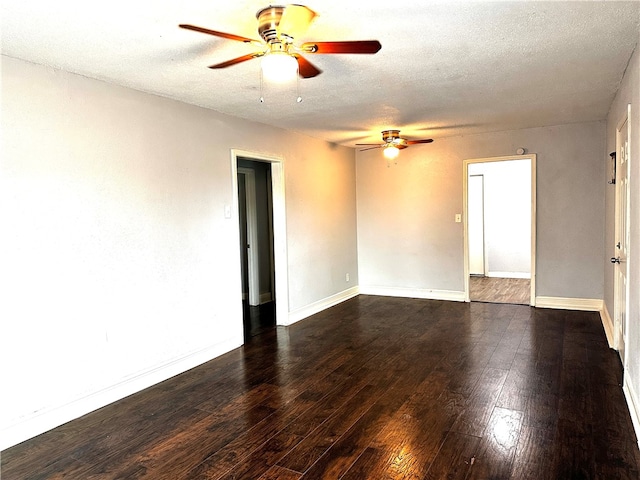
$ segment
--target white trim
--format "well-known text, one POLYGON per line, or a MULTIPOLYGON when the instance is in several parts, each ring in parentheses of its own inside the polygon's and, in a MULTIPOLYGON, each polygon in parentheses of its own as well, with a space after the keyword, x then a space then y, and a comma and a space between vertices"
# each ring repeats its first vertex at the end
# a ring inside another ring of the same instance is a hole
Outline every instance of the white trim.
POLYGON ((532 201, 531 208, 531 245, 530 290, 530 305, 534 307, 536 306, 536 269, 537 247, 537 235, 536 231, 537 219, 537 158, 536 154, 531 154, 531 180, 532 184, 531 189, 531 197, 532 201))
POLYGON ((276 304, 276 323, 279 325, 287 325, 289 321, 289 295, 288 272, 287 232, 286 219, 285 188, 285 181, 284 162, 280 161, 271 163, 272 178, 273 208, 274 263, 275 267, 274 271, 275 279, 274 285, 276 304))
MULTIPOLYGON (((631 125, 631 103, 628 103, 626 113, 619 122, 616 128, 616 172, 614 218, 614 225, 615 241, 620 241, 620 195, 619 164, 621 157, 620 152, 622 128, 626 122, 627 151, 625 156, 626 162, 626 175, 627 185, 625 210, 626 214, 625 223, 625 232, 621 232, 625 238, 624 242, 626 253, 626 261, 625 276, 626 284, 624 290, 624 329, 620 322, 621 312, 622 288, 619 284, 620 264, 614 266, 614 347, 620 354, 623 367, 627 372, 629 355, 627 345, 623 336, 627 336, 629 329, 630 297, 630 253, 632 240, 630 235, 631 223, 631 191, 629 187, 631 179, 631 140, 632 136, 631 125)), ((614 249, 615 254, 619 253, 614 249)))
MULTIPOLYGON (((467 176, 467 183, 473 177, 479 177, 481 181, 480 183, 481 193, 480 191, 481 215, 482 243, 482 273, 470 273, 470 275, 479 275, 486 276, 488 272, 488 249, 486 243, 485 226, 485 213, 484 190, 484 174, 472 174, 467 176)), ((464 219, 468 219, 470 215, 467 209, 467 213, 464 219)), ((467 185, 467 196, 469 193, 469 182, 467 185)), ((468 209, 469 198, 467 198, 466 204, 468 209)), ((471 261, 471 253, 468 264, 470 267, 471 261)), ((469 232, 468 225, 467 223, 467 232, 469 232)), ((467 239, 467 244, 470 242, 467 239)))
POLYGON ((507 278, 526 279, 530 279, 532 274, 525 272, 488 272, 486 276, 488 277, 501 278, 507 278))
POLYGON ((635 389, 632 384, 629 376, 625 376, 623 389, 635 432, 638 445, 640 449, 640 399, 637 394, 635 389))
POLYGON ((267 189, 267 193, 268 223, 269 260, 269 292, 270 296, 269 301, 275 300, 275 274, 274 251, 274 241, 273 218, 273 185, 271 169, 267 169, 266 173, 267 179, 267 185, 272 187, 267 189))
POLYGON ((613 323, 607 308, 606 303, 603 302, 603 306, 600 311, 601 319, 607 340, 608 344, 610 348, 614 348, 614 330, 613 323))
POLYGON ((424 289, 407 288, 397 287, 369 286, 360 286, 360 294, 373 295, 410 298, 428 299, 452 301, 465 302, 465 292, 459 291, 424 289))
POLYGON ((531 249, 530 286, 530 306, 537 306, 536 287, 536 220, 537 210, 536 187, 537 179, 536 174, 537 154, 526 154, 521 155, 468 159, 463 161, 463 208, 464 222, 463 244, 464 258, 463 262, 464 286, 464 301, 469 303, 470 299, 469 293, 470 289, 469 282, 469 258, 468 235, 468 169, 469 164, 529 159, 531 164, 531 238, 530 245, 531 249))
MULTIPOLYGON (((289 325, 289 319, 288 264, 286 218, 284 159, 280 157, 236 149, 231 149, 231 169, 234 215, 235 221, 239 222, 238 216, 237 179, 237 158, 241 157, 271 163, 272 188, 273 200, 273 232, 275 276, 276 320, 277 325, 289 325)), ((240 267, 240 258, 238 253, 238 270, 240 267)), ((238 291, 243 290, 239 284, 238 291)), ((237 233, 239 237, 239 223, 237 233)), ((237 242, 239 250, 239 238, 237 242)))
POLYGON ((241 335, 222 342, 146 370, 124 379, 117 383, 100 390, 86 394, 67 403, 36 412, 1 430, 0 431, 0 451, 8 448, 107 405, 152 386, 220 356, 242 345, 243 339, 241 335))
POLYGON ((604 303, 602 299, 593 299, 571 298, 539 296, 537 296, 536 299, 536 307, 541 308, 562 309, 573 310, 602 312, 604 303))
POLYGON ((287 325, 290 325, 299 321, 345 301, 355 297, 360 293, 358 287, 353 287, 331 296, 290 312, 287 325))
POLYGON ((256 306, 260 304, 259 293, 259 249, 257 248, 259 244, 258 238, 256 194, 256 189, 255 170, 248 168, 239 167, 236 174, 242 174, 245 178, 245 193, 246 221, 247 239, 248 247, 242 246, 240 248, 248 248, 247 259, 248 284, 249 292, 248 304, 252 306, 256 306))

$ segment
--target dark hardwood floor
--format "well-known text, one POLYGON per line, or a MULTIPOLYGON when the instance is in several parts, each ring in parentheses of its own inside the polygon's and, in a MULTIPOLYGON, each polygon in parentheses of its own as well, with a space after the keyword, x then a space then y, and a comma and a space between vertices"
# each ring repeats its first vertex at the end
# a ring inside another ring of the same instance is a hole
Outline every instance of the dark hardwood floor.
POLYGON ((530 279, 508 278, 491 277, 475 276, 470 276, 469 288, 470 300, 475 301, 498 303, 504 303, 530 305, 531 297, 531 286, 530 279))
POLYGON ((243 301, 243 324, 244 338, 245 342, 249 341, 254 336, 266 333, 272 330, 276 327, 275 307, 275 302, 269 302, 256 306, 250 306, 247 301, 243 301))
POLYGON ((272 329, 249 338, 246 345, 192 370, 2 452, 2 480, 47 479, 329 479, 639 479, 640 455, 621 387, 621 367, 616 353, 608 348, 598 313, 535 309, 525 306, 360 296, 291 326, 272 329))

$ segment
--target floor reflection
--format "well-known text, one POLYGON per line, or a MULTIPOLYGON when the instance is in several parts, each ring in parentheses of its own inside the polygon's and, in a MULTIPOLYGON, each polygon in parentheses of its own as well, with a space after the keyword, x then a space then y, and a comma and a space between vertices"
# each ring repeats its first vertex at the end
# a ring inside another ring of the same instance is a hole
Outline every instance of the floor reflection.
POLYGON ((245 343, 253 337, 267 332, 275 328, 276 323, 275 308, 275 302, 269 302, 256 306, 250 306, 247 301, 243 301, 243 315, 244 337, 245 343))

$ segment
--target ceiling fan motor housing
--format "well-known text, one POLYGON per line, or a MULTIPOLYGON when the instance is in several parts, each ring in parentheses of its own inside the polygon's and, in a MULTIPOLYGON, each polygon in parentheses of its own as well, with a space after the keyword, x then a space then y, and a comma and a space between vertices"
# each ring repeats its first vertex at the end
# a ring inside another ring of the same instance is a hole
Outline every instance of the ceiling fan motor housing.
POLYGON ((258 20, 258 31, 260 35, 266 43, 279 42, 283 39, 278 37, 277 29, 279 25, 285 7, 281 6, 270 6, 257 12, 256 17, 258 20))
POLYGON ((386 145, 395 147, 398 149, 403 149, 408 147, 406 139, 399 137, 400 130, 383 130, 382 133, 382 138, 386 145))
POLYGON ((385 130, 383 131, 382 132, 382 139, 387 143, 389 143, 396 139, 398 139, 400 131, 398 130, 385 130))

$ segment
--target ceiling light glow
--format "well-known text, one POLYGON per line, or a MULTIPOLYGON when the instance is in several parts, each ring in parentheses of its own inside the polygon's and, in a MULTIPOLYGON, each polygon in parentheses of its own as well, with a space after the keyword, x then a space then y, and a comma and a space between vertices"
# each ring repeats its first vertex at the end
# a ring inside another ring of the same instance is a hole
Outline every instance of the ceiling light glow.
POLYGON ((276 83, 282 83, 290 81, 296 78, 298 67, 298 63, 294 57, 285 52, 273 51, 263 56, 262 61, 262 72, 265 80, 276 83))
POLYGON ((393 145, 389 145, 384 148, 383 153, 385 157, 389 160, 392 160, 397 158, 399 154, 399 149, 393 145))

